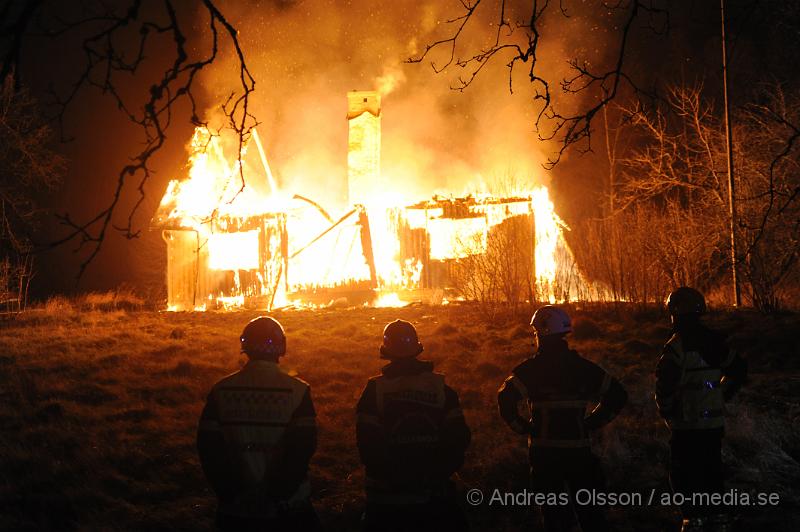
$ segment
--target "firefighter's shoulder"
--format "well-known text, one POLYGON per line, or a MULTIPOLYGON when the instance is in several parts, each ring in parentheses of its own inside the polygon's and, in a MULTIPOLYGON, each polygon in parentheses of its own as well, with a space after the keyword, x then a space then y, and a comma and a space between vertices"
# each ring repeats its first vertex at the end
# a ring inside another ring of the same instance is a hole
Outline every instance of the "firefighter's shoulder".
POLYGON ((382 378, 383 376, 382 374, 378 374, 376 375, 370 376, 367 381, 367 384, 372 383, 374 386, 374 383, 382 378))
POLYGON ((605 372, 604 368, 599 364, 586 357, 582 356, 578 351, 574 350, 569 350, 568 354, 570 362, 576 366, 582 369, 590 371, 601 371, 605 372))
POLYGON ((293 371, 288 370, 278 365, 279 374, 286 380, 295 382, 306 387, 310 387, 311 386, 308 382, 303 379, 293 371))
POLYGON ((311 385, 297 375, 292 372, 290 372, 279 366, 279 374, 281 379, 296 392, 304 392, 307 390, 311 391, 311 385))
POLYGON ((536 356, 534 356, 524 360, 524 361, 520 363, 511 370, 511 375, 523 379, 532 377, 539 369, 540 364, 536 356))
POLYGON ((571 350, 571 361, 576 371, 574 372, 576 377, 587 389, 592 390, 600 389, 601 394, 610 387, 611 381, 616 380, 603 366, 587 358, 580 355, 577 351, 571 350))
POLYGON ((722 353, 726 353, 732 351, 729 344, 730 341, 728 335, 721 331, 709 329, 709 335, 711 340, 711 344, 718 350, 722 353))
POLYGON ((223 377, 216 382, 213 386, 211 390, 211 394, 221 389, 232 386, 235 386, 241 371, 235 371, 223 377))
POLYGON ((662 357, 680 365, 683 363, 685 355, 683 348, 681 338, 676 332, 668 340, 665 344, 662 350, 662 357))

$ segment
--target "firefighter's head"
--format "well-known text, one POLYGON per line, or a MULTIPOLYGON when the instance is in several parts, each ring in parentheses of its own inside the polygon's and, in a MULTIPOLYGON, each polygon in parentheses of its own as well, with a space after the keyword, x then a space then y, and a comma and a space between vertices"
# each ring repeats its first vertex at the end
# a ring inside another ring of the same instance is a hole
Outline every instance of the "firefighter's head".
POLYGON ((409 322, 402 320, 396 320, 386 325, 383 332, 383 341, 380 348, 381 358, 392 360, 415 358, 423 351, 423 347, 419 340, 415 327, 409 322))
POLYGON ((245 327, 240 335, 241 351, 245 353, 250 359, 257 359, 276 360, 281 356, 285 354, 286 348, 286 339, 283 327, 278 321, 270 317, 264 316, 260 316, 250 321, 245 327))
POLYGON ((563 342, 564 337, 572 330, 571 320, 568 314, 561 308, 551 305, 545 305, 537 310, 533 315, 531 321, 531 325, 534 330, 534 335, 538 344, 539 348, 550 343, 556 343, 563 342))
POLYGON ((670 293, 666 301, 666 306, 671 318, 673 325, 677 327, 686 323, 693 323, 698 321, 700 316, 706 312, 706 305, 704 297, 697 289, 683 286, 676 289, 670 293))

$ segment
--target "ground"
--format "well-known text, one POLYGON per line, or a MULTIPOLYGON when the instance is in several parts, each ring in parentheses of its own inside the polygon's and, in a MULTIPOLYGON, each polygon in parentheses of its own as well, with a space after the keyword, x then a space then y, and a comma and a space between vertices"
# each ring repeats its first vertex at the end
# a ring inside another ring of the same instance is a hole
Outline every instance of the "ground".
MULTIPOLYGON (((196 424, 207 392, 214 382, 244 364, 237 343, 239 331, 257 313, 179 313, 86 309, 63 301, 1 323, 0 332, 0 530, 78 529, 153 530, 207 529, 211 526, 215 501, 199 467, 195 446, 196 424)), ((504 426, 496 411, 496 390, 513 367, 529 354, 531 340, 526 311, 490 318, 473 305, 380 309, 296 310, 275 313, 288 332, 288 354, 281 362, 311 384, 320 428, 319 448, 311 463, 313 502, 330 530, 356 530, 363 506, 363 476, 354 442, 354 406, 368 377, 379 372, 378 346, 383 325, 397 317, 417 324, 426 353, 460 396, 474 439, 457 482, 462 493, 477 487, 489 498, 493 490, 521 490, 527 486, 526 442, 504 426)), ((738 507, 743 529, 796 530, 800 519, 800 434, 792 427, 800 414, 800 316, 794 313, 768 317, 745 311, 711 313, 709 323, 731 335, 731 342, 750 363, 750 382, 730 406, 724 456, 728 471, 728 486, 741 493, 774 492, 781 498, 777 507, 738 507)), ((572 345, 621 379, 629 393, 629 403, 616 421, 593 436, 595 450, 603 459, 611 492, 644 494, 643 505, 610 507, 609 518, 620 531, 675 529, 679 513, 671 506, 645 506, 648 496, 668 492, 666 469, 668 431, 658 419, 652 397, 654 364, 669 331, 666 317, 659 312, 607 306, 569 309, 576 316, 572 345)), ((536 515, 525 507, 465 506, 475 530, 536 530, 536 515)))

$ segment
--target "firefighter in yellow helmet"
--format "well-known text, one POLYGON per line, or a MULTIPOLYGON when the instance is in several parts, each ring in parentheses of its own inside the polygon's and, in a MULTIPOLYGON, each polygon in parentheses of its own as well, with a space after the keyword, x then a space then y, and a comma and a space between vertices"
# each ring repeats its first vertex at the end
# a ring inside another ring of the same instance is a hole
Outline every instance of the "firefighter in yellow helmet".
POLYGON ((282 327, 276 319, 261 316, 249 322, 240 336, 241 348, 249 360, 241 370, 222 379, 211 390, 201 416, 197 440, 200 461, 206 476, 218 498, 217 528, 223 530, 315 530, 320 526, 310 502, 307 475, 308 463, 316 448, 317 434, 314 409, 308 383, 287 374, 277 363, 286 350, 286 338, 282 327))
POLYGON ((746 379, 747 368, 745 362, 727 347, 725 336, 707 328, 700 319, 707 309, 703 295, 693 288, 681 287, 670 293, 666 303, 673 327, 673 334, 664 347, 656 369, 656 400, 660 414, 665 420, 671 431, 670 447, 671 451, 670 478, 673 491, 683 494, 688 502, 681 508, 683 515, 682 531, 714 530, 723 531, 732 529, 729 517, 721 508, 710 508, 691 504, 691 495, 719 493, 723 492, 723 477, 721 457, 721 445, 724 429, 724 402, 733 396, 746 379))
POLYGON ((433 363, 417 359, 423 349, 413 325, 407 321, 397 320, 385 326, 380 352, 382 358, 389 360, 379 375, 369 380, 357 405, 357 443, 361 459, 366 471, 366 510, 364 516, 364 529, 385 531, 466 530, 467 526, 463 512, 454 497, 454 490, 450 478, 463 464, 465 450, 469 445, 471 433, 464 419, 456 392, 445 384, 444 376, 433 372, 433 363))
POLYGON ((608 529, 602 508, 593 505, 575 504, 574 496, 578 490, 601 490, 605 482, 599 461, 591 451, 589 432, 598 429, 613 419, 627 402, 627 395, 620 383, 600 367, 569 348, 565 337, 572 329, 570 317, 559 307, 549 305, 538 308, 531 320, 538 346, 536 353, 516 367, 497 392, 500 415, 515 432, 528 437, 532 490, 557 497, 541 507, 545 531, 572 531, 573 511, 584 532, 604 531, 608 529), (521 417, 518 404, 526 400, 531 413, 531 420, 521 417), (592 405, 596 405, 588 415, 586 409, 592 405))

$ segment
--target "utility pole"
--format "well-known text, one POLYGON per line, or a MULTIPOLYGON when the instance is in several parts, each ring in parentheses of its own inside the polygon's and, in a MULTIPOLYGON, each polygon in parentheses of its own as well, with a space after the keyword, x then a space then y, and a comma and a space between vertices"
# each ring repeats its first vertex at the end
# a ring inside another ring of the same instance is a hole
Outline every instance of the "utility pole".
POLYGON ((722 60, 724 103, 724 111, 726 130, 728 176, 728 191, 730 226, 731 266, 734 307, 741 307, 741 293, 738 276, 737 267, 736 238, 736 216, 734 171, 732 137, 732 130, 729 115, 730 103, 729 105, 726 37, 725 30, 725 0, 720 0, 721 22, 722 60))

